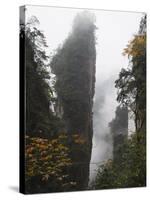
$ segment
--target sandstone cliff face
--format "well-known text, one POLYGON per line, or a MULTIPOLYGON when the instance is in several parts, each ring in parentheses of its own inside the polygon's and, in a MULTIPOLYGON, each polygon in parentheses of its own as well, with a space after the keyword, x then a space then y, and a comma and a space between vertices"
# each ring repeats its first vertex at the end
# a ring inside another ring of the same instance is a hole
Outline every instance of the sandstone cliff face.
POLYGON ((57 53, 53 58, 51 65, 53 72, 56 76, 56 82, 55 86, 57 94, 62 106, 63 110, 63 119, 65 122, 65 129, 68 135, 69 139, 68 143, 71 151, 70 155, 73 162, 72 168, 70 169, 70 173, 73 181, 77 183, 75 189, 81 190, 86 189, 88 185, 89 173, 89 167, 91 156, 92 143, 93 129, 93 116, 92 112, 94 91, 95 87, 95 63, 96 59, 95 38, 95 33, 94 16, 86 11, 78 14, 74 21, 72 32, 57 53))

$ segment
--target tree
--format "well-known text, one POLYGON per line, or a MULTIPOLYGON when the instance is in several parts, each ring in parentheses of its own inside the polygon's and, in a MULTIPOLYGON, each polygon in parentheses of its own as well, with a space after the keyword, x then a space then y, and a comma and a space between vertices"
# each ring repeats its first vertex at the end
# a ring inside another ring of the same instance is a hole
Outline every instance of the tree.
POLYGON ((129 67, 126 69, 122 69, 119 75, 119 79, 115 81, 115 87, 118 88, 118 95, 117 99, 122 105, 126 105, 134 114, 135 118, 135 122, 136 130, 139 131, 144 127, 145 129, 146 125, 146 16, 144 16, 141 21, 140 26, 139 33, 136 35, 134 37, 130 42, 127 47, 127 48, 124 49, 124 55, 127 55, 129 59, 129 67))
POLYGON ((116 118, 110 123, 111 131, 117 134, 118 128, 120 125, 124 127, 122 123, 125 119, 120 121, 118 118, 121 114, 121 109, 125 107, 126 108, 134 113, 136 130, 133 134, 125 138, 121 143, 117 142, 117 157, 120 159, 115 159, 107 161, 104 165, 100 166, 99 167, 96 178, 93 184, 93 189, 121 188, 132 187, 139 187, 146 186, 146 15, 141 19, 139 31, 130 42, 127 47, 124 51, 124 55, 127 55, 129 59, 129 67, 126 69, 122 69, 119 75, 119 77, 115 82, 115 86, 118 90, 118 94, 117 99, 120 103, 120 107, 118 107, 116 114, 116 118))
POLYGON ((25 40, 25 90, 26 100, 25 104, 26 108, 26 134, 33 136, 46 137, 50 137, 54 135, 56 131, 56 127, 54 124, 57 119, 53 115, 52 111, 50 109, 50 102, 53 98, 53 89, 51 85, 51 88, 49 83, 50 79, 50 75, 48 71, 48 66, 49 58, 46 54, 45 50, 47 47, 46 40, 44 35, 37 27, 39 23, 36 17, 31 17, 25 26, 22 25, 21 28, 20 37, 24 36, 25 40))
POLYGON ((52 192, 61 191, 65 191, 70 188, 71 189, 76 183, 70 180, 69 173, 69 168, 72 164, 71 160, 69 156, 69 149, 67 146, 67 136, 64 134, 62 134, 58 137, 50 140, 37 137, 32 137, 26 136, 25 162, 26 164, 26 193, 38 193, 51 191, 52 192))
POLYGON ((123 144, 119 146, 118 151, 120 153, 120 157, 118 161, 109 160, 103 165, 99 166, 99 167, 95 181, 92 184, 92 189, 103 189, 118 188, 137 187, 141 187, 146 186, 146 157, 145 140, 143 132, 142 131, 139 135, 140 141, 142 145, 140 145, 137 141, 136 134, 132 135, 128 140, 125 140, 123 144))

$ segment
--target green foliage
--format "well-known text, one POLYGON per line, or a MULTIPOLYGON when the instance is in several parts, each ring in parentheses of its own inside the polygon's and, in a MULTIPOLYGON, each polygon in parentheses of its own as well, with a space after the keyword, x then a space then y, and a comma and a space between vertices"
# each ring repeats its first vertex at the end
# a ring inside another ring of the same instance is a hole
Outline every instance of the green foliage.
POLYGON ((53 73, 56 75, 55 78, 51 78, 51 73, 48 72, 49 60, 45 50, 47 46, 45 36, 38 28, 39 22, 36 17, 32 17, 25 25, 21 27, 20 36, 21 40, 25 38, 25 85, 26 133, 25 160, 26 158, 25 169, 26 182, 25 184, 27 193, 66 191, 85 188, 88 183, 89 164, 91 155, 92 129, 92 108, 94 91, 95 75, 95 60, 96 56, 95 45, 95 33, 94 16, 86 11, 76 16, 74 22, 72 32, 66 40, 61 48, 57 50, 56 54, 54 55, 50 64, 53 73), (68 135, 61 135, 62 132, 67 132, 68 135), (52 104, 54 107, 54 113, 51 108, 52 104), (51 86, 55 83, 55 87, 51 86), (82 166, 80 165, 82 160, 82 166), (79 167, 77 171, 77 165, 79 167))
MULTIPOLYGON (((117 99, 121 104, 122 108, 124 105, 134 113, 135 119, 136 132, 124 140, 120 143, 116 142, 114 149, 116 149, 117 157, 120 159, 115 159, 107 161, 104 165, 100 166, 95 180, 92 185, 93 189, 123 188, 130 187, 139 187, 146 186, 146 16, 141 20, 139 32, 130 42, 127 47, 124 51, 124 55, 127 55, 129 58, 129 68, 121 70, 118 80, 116 80, 115 85, 118 89, 118 94, 117 99)), ((110 123, 111 131, 118 133, 117 127, 118 122, 117 118, 110 123)), ((122 122, 119 123, 122 125, 122 122)))
POLYGON ((46 54, 45 50, 47 47, 46 40, 44 35, 38 28, 38 21, 36 17, 31 17, 25 26, 21 27, 20 37, 22 41, 24 35, 25 41, 25 90, 26 100, 25 104, 26 108, 26 134, 33 136, 37 136, 41 137, 48 138, 54 135, 58 130, 57 126, 59 123, 58 118, 54 117, 52 112, 50 109, 50 105, 53 101, 53 87, 49 84, 50 79, 50 75, 48 71, 48 66, 49 58, 46 54), (56 125, 56 121, 58 122, 56 125), (51 135, 48 134, 51 133, 51 135))
POLYGON ((146 124, 146 72, 146 16, 144 16, 141 21, 140 25, 140 29, 138 34, 133 37, 135 38, 132 39, 124 50, 124 55, 128 55, 130 61, 129 66, 127 69, 122 69, 119 75, 118 81, 117 79, 115 83, 116 84, 115 86, 118 90, 118 95, 117 99, 122 105, 126 105, 134 114, 135 116, 135 120, 136 130, 140 130, 144 125, 145 128, 146 124))
POLYGON ((92 185, 93 190, 94 189, 105 189, 116 188, 137 187, 141 187, 146 185, 146 150, 145 137, 145 133, 139 133, 140 145, 137 141, 137 134, 135 133, 119 147, 118 152, 120 152, 120 158, 118 162, 111 160, 108 161, 103 165, 99 167, 97 175, 95 180, 92 185))

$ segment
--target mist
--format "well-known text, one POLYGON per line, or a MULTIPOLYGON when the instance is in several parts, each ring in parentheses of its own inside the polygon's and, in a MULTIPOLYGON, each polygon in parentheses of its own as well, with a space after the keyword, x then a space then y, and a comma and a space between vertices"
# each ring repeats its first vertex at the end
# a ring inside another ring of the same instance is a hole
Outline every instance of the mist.
POLYGON ((95 93, 94 103, 93 112, 93 142, 92 155, 90 167, 90 180, 91 182, 96 175, 96 171, 99 165, 101 165, 107 160, 112 158, 112 136, 111 136, 108 124, 112 119, 114 117, 115 109, 117 105, 117 103, 115 99, 116 95, 114 88, 113 90, 115 77, 110 77, 110 78, 102 82, 97 81, 95 93))
MULTIPOLYGON (((96 28, 97 26, 96 36, 97 40, 96 49, 97 54, 96 59, 96 75, 95 92, 93 110, 93 144, 91 161, 90 166, 90 182, 96 175, 96 171, 99 165, 111 158, 112 158, 112 140, 108 124, 115 116, 115 110, 118 104, 116 99, 117 92, 115 88, 114 82, 118 77, 121 68, 126 68, 128 65, 128 59, 122 55, 123 50, 136 32, 138 31, 139 23, 143 13, 130 12, 95 10, 90 11, 95 14, 96 20, 96 28)), ((27 6, 27 18, 29 18, 33 15, 37 17, 40 23, 40 28, 44 33, 46 37, 49 47, 46 51, 50 53, 49 54, 55 50, 67 37, 72 28, 72 23, 74 18, 78 12, 83 11, 80 9, 52 8, 48 7, 32 6, 27 6)))

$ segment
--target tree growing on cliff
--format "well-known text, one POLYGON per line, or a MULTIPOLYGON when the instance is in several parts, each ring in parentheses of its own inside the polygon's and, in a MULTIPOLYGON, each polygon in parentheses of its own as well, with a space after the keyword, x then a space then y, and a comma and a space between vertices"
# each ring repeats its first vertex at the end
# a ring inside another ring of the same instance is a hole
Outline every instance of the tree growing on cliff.
POLYGON ((93 128, 92 127, 92 111, 94 91, 95 79, 95 61, 96 57, 95 40, 95 16, 87 11, 83 11, 76 16, 74 20, 72 30, 68 37, 60 48, 58 49, 51 62, 51 67, 53 72, 56 76, 56 82, 55 87, 58 98, 59 103, 62 107, 63 111, 63 118, 65 122, 65 127, 66 131, 70 136, 76 134, 84 138, 87 147, 85 151, 81 153, 81 147, 76 148, 71 145, 72 151, 72 159, 79 163, 79 167, 78 174, 74 175, 77 180, 78 178, 79 189, 85 188, 88 182, 89 164, 91 155, 92 141, 93 128), (77 150, 78 148, 78 156, 76 150, 77 150))

